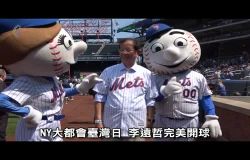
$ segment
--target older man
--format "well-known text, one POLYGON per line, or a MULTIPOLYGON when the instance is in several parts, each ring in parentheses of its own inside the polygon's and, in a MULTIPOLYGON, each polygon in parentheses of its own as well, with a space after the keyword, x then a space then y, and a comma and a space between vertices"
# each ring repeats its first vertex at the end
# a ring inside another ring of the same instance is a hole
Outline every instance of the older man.
POLYGON ((146 127, 147 117, 147 108, 154 106, 155 101, 154 100, 158 95, 157 89, 155 84, 150 71, 143 67, 136 64, 136 60, 138 56, 138 52, 139 48, 135 40, 131 39, 126 39, 120 42, 119 51, 122 63, 107 68, 101 73, 100 77, 104 80, 104 82, 96 85, 93 90, 96 92, 95 99, 96 103, 95 108, 95 121, 96 127, 100 128, 105 127, 112 129, 120 129, 121 133, 121 137, 127 137, 123 139, 130 138, 129 129, 136 128, 138 129, 146 127))

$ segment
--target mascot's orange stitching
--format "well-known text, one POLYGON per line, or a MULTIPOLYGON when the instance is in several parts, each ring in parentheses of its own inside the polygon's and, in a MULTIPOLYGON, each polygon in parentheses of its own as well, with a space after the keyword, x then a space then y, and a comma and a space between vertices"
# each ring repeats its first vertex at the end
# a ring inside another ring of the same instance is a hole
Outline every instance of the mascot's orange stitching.
MULTIPOLYGON (((198 50, 197 45, 193 39, 194 38, 192 35, 187 35, 189 36, 187 37, 192 39, 190 42, 195 44, 192 45, 192 48, 194 48, 195 55, 194 59, 196 59, 197 61, 199 53, 199 48, 198 50), (195 48, 195 46, 196 46, 196 47, 195 48)), ((193 62, 190 63, 193 64, 193 62)))
POLYGON ((56 51, 56 49, 58 45, 59 44, 54 45, 53 40, 50 42, 50 47, 48 48, 52 50, 52 52, 50 54, 54 56, 53 60, 52 58, 53 63, 54 64, 52 64, 54 68, 53 70, 55 71, 56 75, 62 74, 61 73, 63 69, 62 63, 57 63, 61 60, 61 56, 58 55, 60 55, 60 51, 56 51))

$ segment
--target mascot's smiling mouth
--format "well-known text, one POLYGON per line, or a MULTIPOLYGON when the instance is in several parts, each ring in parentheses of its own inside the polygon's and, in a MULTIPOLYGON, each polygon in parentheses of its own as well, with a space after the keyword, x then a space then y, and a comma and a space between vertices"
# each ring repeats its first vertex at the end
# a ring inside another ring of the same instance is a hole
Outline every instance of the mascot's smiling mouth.
POLYGON ((188 59, 190 57, 185 58, 183 61, 182 61, 177 64, 173 65, 165 65, 157 63, 156 64, 166 67, 170 68, 174 68, 180 65, 188 59))

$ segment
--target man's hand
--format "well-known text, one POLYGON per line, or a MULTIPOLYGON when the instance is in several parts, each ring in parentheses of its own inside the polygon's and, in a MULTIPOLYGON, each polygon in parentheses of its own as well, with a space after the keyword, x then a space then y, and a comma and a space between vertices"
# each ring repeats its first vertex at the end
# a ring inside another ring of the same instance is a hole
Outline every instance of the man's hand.
POLYGON ((27 116, 23 117, 23 118, 26 122, 27 127, 30 128, 36 127, 40 122, 42 119, 42 113, 39 111, 35 109, 31 106, 30 105, 27 105, 23 107, 27 107, 29 110, 29 112, 27 116))
POLYGON ((93 74, 90 74, 83 79, 81 83, 76 85, 76 88, 78 91, 79 92, 83 94, 84 94, 88 93, 89 89, 93 88, 95 85, 96 84, 102 82, 103 82, 103 80, 99 78, 97 74, 95 73, 91 73, 93 74))
POLYGON ((172 76, 174 77, 171 77, 167 84, 168 85, 165 85, 161 86, 160 91, 162 95, 166 96, 180 93, 183 91, 182 86, 178 81, 177 83, 176 76, 172 76))
POLYGON ((154 123, 155 109, 155 107, 153 106, 148 106, 147 109, 147 128, 152 128, 154 123))

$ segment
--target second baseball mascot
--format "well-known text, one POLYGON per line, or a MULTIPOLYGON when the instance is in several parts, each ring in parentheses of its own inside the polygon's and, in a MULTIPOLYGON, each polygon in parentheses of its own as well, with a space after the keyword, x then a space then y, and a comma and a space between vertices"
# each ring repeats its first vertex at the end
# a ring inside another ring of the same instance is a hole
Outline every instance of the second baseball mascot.
POLYGON ((144 61, 149 69, 156 74, 156 83, 160 94, 155 105, 155 120, 154 127, 159 128, 173 129, 182 128, 186 130, 178 130, 184 133, 191 131, 192 130, 193 135, 183 134, 187 136, 171 138, 172 136, 166 138, 166 140, 170 140, 193 141, 199 133, 198 129, 200 126, 198 116, 200 107, 204 110, 206 122, 200 127, 205 128, 209 128, 211 137, 215 138, 222 135, 220 125, 218 121, 218 117, 215 112, 215 107, 211 98, 212 93, 207 84, 205 77, 201 74, 190 69, 199 61, 201 54, 201 49, 199 44, 195 37, 190 33, 184 30, 178 29, 174 29, 163 23, 157 23, 159 24, 154 24, 147 30, 146 35, 147 40, 143 48, 144 61))

